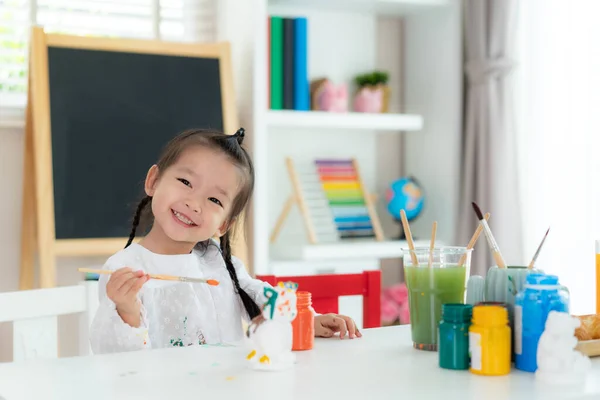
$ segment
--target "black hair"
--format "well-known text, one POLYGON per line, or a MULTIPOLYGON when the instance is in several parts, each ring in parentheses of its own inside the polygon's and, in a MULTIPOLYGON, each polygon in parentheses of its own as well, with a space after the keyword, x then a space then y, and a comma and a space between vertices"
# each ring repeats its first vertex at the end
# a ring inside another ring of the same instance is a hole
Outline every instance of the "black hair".
MULTIPOLYGON (((192 146, 204 146, 222 152, 227 155, 242 173, 243 178, 241 184, 241 188, 233 202, 231 211, 227 221, 237 221, 248 203, 254 188, 254 169, 252 161, 247 151, 242 145, 245 134, 245 130, 241 128, 232 136, 218 131, 197 129, 184 131, 171 140, 164 148, 160 158, 157 164, 159 176, 170 166, 176 162, 184 151, 192 146)), ((236 291, 239 295, 246 311, 251 319, 261 314, 260 308, 245 290, 241 288, 232 260, 231 247, 231 237, 233 229, 229 229, 220 239, 220 251, 236 291)), ((139 225, 145 213, 151 214, 152 197, 146 195, 138 204, 133 219, 131 232, 125 249, 133 242, 139 225)), ((210 239, 205 243, 198 243, 206 247, 210 243, 210 239)))

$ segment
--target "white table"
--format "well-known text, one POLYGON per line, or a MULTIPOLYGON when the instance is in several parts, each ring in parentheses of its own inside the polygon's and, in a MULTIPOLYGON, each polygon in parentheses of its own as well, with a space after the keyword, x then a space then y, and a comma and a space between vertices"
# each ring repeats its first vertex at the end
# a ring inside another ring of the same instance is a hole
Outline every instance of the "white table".
POLYGON ((443 370, 438 367, 438 354, 416 350, 411 347, 409 327, 404 326, 366 330, 363 338, 354 340, 318 339, 313 350, 297 353, 297 365, 292 369, 281 372, 261 372, 248 369, 245 363, 246 348, 238 347, 204 347, 174 348, 106 355, 0 364, 0 397, 9 400, 58 399, 62 400, 125 399, 240 399, 283 400, 340 399, 394 399, 485 400, 506 399, 600 399, 600 360, 593 360, 593 368, 587 378, 586 384, 569 392, 555 388, 547 389, 539 385, 533 374, 516 371, 504 377, 480 377, 467 372, 443 370))

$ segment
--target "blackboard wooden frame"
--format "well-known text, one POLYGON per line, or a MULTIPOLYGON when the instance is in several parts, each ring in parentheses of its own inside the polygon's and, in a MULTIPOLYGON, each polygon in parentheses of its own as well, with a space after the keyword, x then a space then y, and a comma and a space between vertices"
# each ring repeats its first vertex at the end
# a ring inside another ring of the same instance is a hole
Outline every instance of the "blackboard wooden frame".
MULTIPOLYGON (((199 44, 176 43, 151 40, 96 38, 54 34, 48 34, 40 27, 34 27, 31 34, 29 66, 29 83, 25 130, 21 252, 20 289, 30 289, 35 287, 34 270, 36 254, 39 262, 39 287, 56 287, 56 256, 108 256, 123 248, 126 238, 72 239, 56 239, 55 228, 50 99, 48 48, 53 47, 121 52, 206 58, 214 58, 219 60, 220 78, 224 132, 233 133, 239 128, 236 107, 230 56, 230 46, 227 42, 199 44)), ((247 249, 243 234, 244 230, 241 226, 240 233, 234 240, 233 253, 247 264, 247 249)))

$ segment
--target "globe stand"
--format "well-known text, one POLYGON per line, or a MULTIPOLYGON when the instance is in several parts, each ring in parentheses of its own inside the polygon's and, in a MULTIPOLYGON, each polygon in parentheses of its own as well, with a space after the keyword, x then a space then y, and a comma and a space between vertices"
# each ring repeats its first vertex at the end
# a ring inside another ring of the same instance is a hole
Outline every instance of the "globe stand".
MULTIPOLYGON (((401 220, 395 219, 394 220, 395 222, 400 225, 400 234, 394 239, 397 240, 402 241, 406 241, 407 238, 401 222, 401 220)), ((417 240, 418 239, 417 237, 413 235, 413 240, 417 240)), ((417 218, 413 218, 412 221, 413 221, 417 218)))

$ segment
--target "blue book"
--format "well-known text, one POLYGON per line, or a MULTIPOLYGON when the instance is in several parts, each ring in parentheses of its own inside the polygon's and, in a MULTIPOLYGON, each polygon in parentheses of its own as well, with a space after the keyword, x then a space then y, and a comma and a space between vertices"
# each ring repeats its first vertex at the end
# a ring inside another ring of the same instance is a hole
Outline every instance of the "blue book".
POLYGON ((299 17, 294 19, 294 108, 295 110, 306 111, 310 111, 310 94, 308 74, 307 37, 307 17, 299 17))

